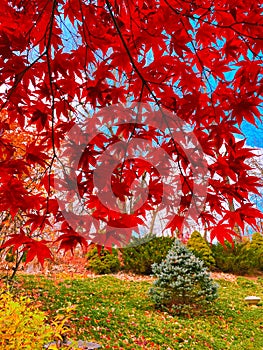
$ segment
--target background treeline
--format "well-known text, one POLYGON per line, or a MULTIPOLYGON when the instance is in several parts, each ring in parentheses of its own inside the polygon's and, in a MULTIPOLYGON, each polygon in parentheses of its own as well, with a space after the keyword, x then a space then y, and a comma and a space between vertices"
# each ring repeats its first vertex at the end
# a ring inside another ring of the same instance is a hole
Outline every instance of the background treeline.
MULTIPOLYGON (((219 244, 208 244, 199 232, 194 231, 191 236, 186 245, 194 254, 197 257, 204 261, 205 265, 212 271, 219 271, 243 275, 263 272, 263 235, 257 232, 252 235, 251 239, 246 238, 239 242, 234 242, 232 245, 226 241, 225 247, 219 244)), ((152 274, 152 264, 161 262, 166 256, 174 242, 174 239, 169 237, 155 237, 147 236, 142 239, 138 238, 134 238, 130 246, 121 250, 112 249, 112 253, 102 248, 99 254, 96 248, 91 249, 87 255, 87 268, 95 273, 100 274, 114 273, 121 270, 139 274, 148 275, 152 274)))

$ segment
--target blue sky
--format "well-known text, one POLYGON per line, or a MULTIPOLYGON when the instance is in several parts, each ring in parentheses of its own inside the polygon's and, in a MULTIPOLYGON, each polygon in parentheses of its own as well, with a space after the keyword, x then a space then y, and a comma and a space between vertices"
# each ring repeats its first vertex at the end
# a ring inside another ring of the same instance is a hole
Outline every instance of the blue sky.
POLYGON ((241 129, 242 131, 245 135, 247 139, 247 144, 252 147, 259 148, 257 147, 263 148, 263 123, 258 121, 257 123, 257 127, 256 127, 249 123, 245 121, 241 124, 241 129))

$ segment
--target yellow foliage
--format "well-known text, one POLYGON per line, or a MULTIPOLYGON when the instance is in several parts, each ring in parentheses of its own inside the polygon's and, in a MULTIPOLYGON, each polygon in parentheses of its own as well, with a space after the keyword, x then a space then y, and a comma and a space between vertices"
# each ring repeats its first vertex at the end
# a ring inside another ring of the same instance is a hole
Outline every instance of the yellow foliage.
MULTIPOLYGON (((75 306, 69 306, 59 310, 57 315, 52 322, 48 325, 46 314, 42 311, 38 310, 36 303, 24 296, 14 296, 8 291, 0 290, 0 350, 42 350, 44 345, 50 344, 47 350, 68 349, 70 347, 64 347, 62 341, 62 336, 69 332, 69 321, 73 314, 75 306)), ((76 349, 78 348, 73 340, 70 349, 76 349)))
POLYGON ((25 297, 15 297, 9 292, 0 291, 0 350, 15 350, 19 349, 37 350, 43 349, 43 345, 52 339, 54 332, 52 327, 46 324, 46 317, 45 313, 36 309, 30 299, 25 297))

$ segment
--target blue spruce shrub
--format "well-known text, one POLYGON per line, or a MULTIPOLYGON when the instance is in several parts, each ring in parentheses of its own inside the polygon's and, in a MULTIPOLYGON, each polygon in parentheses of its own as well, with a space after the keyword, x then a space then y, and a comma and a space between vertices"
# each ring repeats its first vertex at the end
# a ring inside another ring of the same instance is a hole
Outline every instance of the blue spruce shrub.
POLYGON ((218 285, 211 279, 208 271, 203 262, 190 251, 178 240, 176 240, 166 257, 160 264, 153 264, 152 268, 154 275, 158 278, 154 282, 152 287, 149 291, 150 296, 157 308, 174 313, 183 312, 187 310, 195 308, 209 304, 218 297, 217 291, 218 285))

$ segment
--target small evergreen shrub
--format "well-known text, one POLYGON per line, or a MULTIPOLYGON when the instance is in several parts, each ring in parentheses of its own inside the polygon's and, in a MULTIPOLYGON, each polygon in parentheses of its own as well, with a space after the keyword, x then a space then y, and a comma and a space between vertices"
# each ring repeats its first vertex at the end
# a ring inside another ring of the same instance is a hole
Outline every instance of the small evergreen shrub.
POLYGON ((24 297, 15 297, 8 292, 0 291, 0 349, 10 350, 25 349, 31 350, 32 349, 38 350, 43 349, 43 345, 54 337, 54 333, 52 327, 46 324, 46 317, 44 312, 37 310, 32 301, 24 297))
POLYGON ((166 257, 160 264, 154 264, 152 268, 157 280, 153 282, 153 287, 149 290, 149 294, 157 308, 168 311, 172 313, 182 312, 193 307, 206 305, 218 297, 217 292, 218 287, 209 276, 209 274, 202 261, 196 257, 180 241, 176 240, 175 244, 171 248, 166 257))
POLYGON ((133 238, 131 245, 127 247, 122 250, 123 268, 124 270, 138 274, 148 275, 152 274, 152 263, 160 263, 164 259, 172 245, 175 239, 168 237, 153 237, 150 235, 148 235, 143 238, 133 238))
POLYGON ((120 262, 118 256, 118 251, 115 249, 113 247, 111 252, 103 248, 101 250, 99 254, 98 251, 97 247, 92 248, 87 254, 87 268, 93 272, 97 274, 108 274, 118 272, 120 269, 120 262))
POLYGON ((227 241, 224 246, 219 243, 213 245, 212 248, 213 255, 215 259, 216 263, 216 268, 221 271, 227 273, 241 274, 245 274, 251 272, 251 265, 250 260, 248 256, 248 250, 249 242, 245 242, 239 243, 235 242, 233 246, 227 241))
POLYGON ((251 240, 247 239, 242 242, 235 242, 233 248, 230 243, 226 242, 225 247, 220 244, 214 244, 212 247, 212 251, 216 262, 216 266, 220 271, 231 273, 243 275, 243 274, 254 273, 260 270, 263 271, 263 237, 261 233, 256 232, 252 236, 251 240))
POLYGON ((188 249, 192 251, 194 255, 203 261, 207 267, 212 268, 215 266, 215 260, 213 256, 211 248, 209 246, 205 240, 198 231, 194 231, 188 241, 187 244, 188 249))
POLYGON ((252 237, 251 244, 250 246, 255 250, 261 250, 263 247, 263 236, 260 232, 257 232, 253 233, 252 237))
POLYGON ((249 254, 251 258, 251 262, 252 268, 254 268, 258 270, 263 271, 263 236, 261 233, 257 232, 256 232, 252 235, 252 239, 250 243, 249 250, 249 254))

